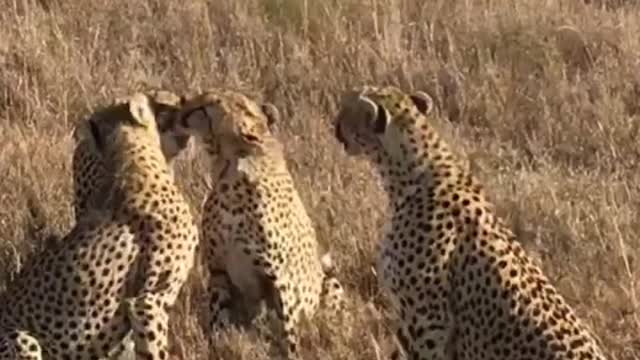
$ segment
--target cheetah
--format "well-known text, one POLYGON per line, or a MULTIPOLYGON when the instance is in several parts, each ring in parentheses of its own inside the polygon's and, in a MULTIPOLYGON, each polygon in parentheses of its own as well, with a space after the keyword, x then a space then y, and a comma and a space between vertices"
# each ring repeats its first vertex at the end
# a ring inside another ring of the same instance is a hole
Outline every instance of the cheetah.
POLYGON ((126 102, 101 108, 79 129, 99 152, 107 172, 114 176, 102 209, 89 213, 60 241, 36 255, 8 285, 4 293, 0 294, 0 359, 104 359, 118 353, 125 337, 130 334, 140 359, 168 359, 168 310, 174 303, 193 265, 198 238, 198 233, 187 202, 175 185, 163 152, 154 112, 157 106, 152 99, 137 92, 126 102))
MULTIPOLYGON (((377 169, 389 199, 391 214, 377 258, 377 267, 382 288, 389 294, 397 322, 397 338, 408 359, 416 360, 463 359, 508 359, 512 360, 539 359, 605 359, 598 340, 523 250, 513 233, 498 216, 483 187, 467 166, 439 136, 431 123, 433 103, 432 98, 424 92, 406 93, 395 87, 364 86, 345 93, 335 119, 335 136, 349 156, 364 157, 377 169)), ((400 356, 397 350, 392 357, 400 356)))
POLYGON ((287 352, 291 358, 298 358, 299 347, 296 327, 302 314, 310 317, 321 306, 327 306, 333 314, 344 306, 342 285, 331 273, 332 265, 329 253, 320 256, 314 228, 296 189, 285 159, 282 145, 273 134, 273 128, 280 118, 278 109, 271 103, 259 104, 241 93, 224 89, 214 89, 187 100, 180 114, 175 118, 177 131, 189 133, 200 141, 212 162, 212 173, 215 185, 204 202, 201 227, 204 251, 211 278, 209 289, 211 298, 209 326, 212 331, 220 330, 233 322, 231 304, 241 298, 247 309, 264 301, 276 310, 283 324, 287 345, 287 352), (237 298, 230 289, 236 289, 237 298))
MULTIPOLYGON (((111 185, 112 180, 106 170, 97 150, 93 148, 91 139, 81 139, 80 132, 75 131, 76 144, 72 158, 73 196, 72 205, 76 221, 82 218, 87 209, 94 206, 101 201, 103 196, 111 185)), ((183 98, 174 93, 168 91, 155 89, 146 93, 152 98, 156 108, 156 118, 161 136, 162 151, 172 170, 172 162, 188 144, 189 136, 177 134, 169 131, 169 118, 178 110, 183 98)))

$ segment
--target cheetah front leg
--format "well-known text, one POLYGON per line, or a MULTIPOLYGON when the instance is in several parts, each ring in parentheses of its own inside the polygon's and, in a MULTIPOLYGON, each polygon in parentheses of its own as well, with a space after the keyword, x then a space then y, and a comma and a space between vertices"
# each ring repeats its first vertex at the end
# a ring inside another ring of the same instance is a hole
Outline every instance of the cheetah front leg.
POLYGON ((232 323, 231 309, 233 297, 231 280, 226 270, 225 263, 223 260, 226 255, 223 240, 223 236, 219 231, 219 227, 203 221, 203 239, 206 257, 205 256, 206 265, 208 268, 210 277, 208 286, 209 306, 209 317, 208 321, 209 329, 214 334, 228 328, 232 323))
POLYGON ((35 338, 25 331, 12 331, 0 337, 0 360, 42 360, 42 350, 40 345, 36 338, 35 338))
POLYGON ((414 309, 406 309, 402 318, 402 325, 397 333, 398 341, 404 349, 407 359, 412 360, 450 360, 454 359, 453 350, 451 346, 453 339, 453 325, 447 304, 443 301, 434 300, 420 304, 414 309))
POLYGON ((398 349, 393 352, 391 358, 395 360, 405 358, 409 360, 450 360, 454 358, 452 345, 455 325, 451 311, 450 286, 447 272, 440 272, 422 273, 420 277, 412 277, 413 280, 400 282, 393 276, 396 272, 393 266, 396 260, 383 256, 378 265, 381 270, 381 285, 390 297, 393 310, 395 314, 394 325, 398 349))
POLYGON ((132 336, 135 348, 135 353, 140 357, 146 360, 163 360, 168 359, 168 324, 169 316, 166 310, 166 306, 163 294, 151 293, 144 293, 137 297, 126 300, 125 305, 127 313, 132 329, 132 336))
POLYGON ((216 268, 214 264, 209 264, 214 268, 210 268, 209 297, 209 328, 212 333, 217 333, 227 328, 231 325, 231 312, 232 298, 231 283, 228 274, 223 270, 216 268))

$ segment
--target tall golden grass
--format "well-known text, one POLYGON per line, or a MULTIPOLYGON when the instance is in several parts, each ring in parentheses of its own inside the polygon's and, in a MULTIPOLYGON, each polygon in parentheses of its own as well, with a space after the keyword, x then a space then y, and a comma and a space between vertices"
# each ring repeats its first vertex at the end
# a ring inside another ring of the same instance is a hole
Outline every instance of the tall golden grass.
MULTIPOLYGON (((393 84, 403 88, 427 90, 437 98, 441 132, 468 158, 504 216, 556 286, 603 341, 611 360, 640 359, 640 136, 640 55, 640 8, 631 1, 568 1, 270 0, 140 0, 59 1, 55 0, 3 0, 0 15, 0 205, 0 284, 4 283, 50 235, 64 234, 72 226, 70 164, 72 147, 71 128, 97 105, 144 87, 161 87, 178 92, 195 92, 214 86, 230 87, 276 104, 284 116, 278 132, 287 149, 290 166, 324 247, 330 248, 349 292, 351 317, 335 323, 321 316, 304 327, 304 352, 307 359, 382 359, 392 346, 383 295, 378 289, 372 267, 386 207, 379 185, 366 164, 346 158, 332 134, 331 123, 341 91, 358 84, 393 84)), ((206 275, 198 265, 181 298, 172 327, 172 354, 180 359, 268 359, 275 335, 268 322, 259 323, 255 331, 233 331, 219 339, 208 339, 201 326, 206 275)), ((207 190, 206 162, 191 148, 177 161, 179 181, 197 213, 207 190)))

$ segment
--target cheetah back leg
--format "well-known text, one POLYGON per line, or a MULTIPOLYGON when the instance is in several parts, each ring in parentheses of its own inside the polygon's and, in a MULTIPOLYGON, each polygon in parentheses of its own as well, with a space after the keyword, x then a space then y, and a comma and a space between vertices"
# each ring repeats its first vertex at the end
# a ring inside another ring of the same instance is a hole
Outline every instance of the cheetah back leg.
POLYGON ((13 331, 0 337, 0 360, 42 360, 42 350, 40 345, 36 338, 35 338, 24 331, 13 331))
POLYGON ((151 360, 165 360, 169 358, 168 349, 168 322, 169 318, 162 294, 148 293, 144 294, 126 301, 127 314, 131 324, 132 332, 132 336, 135 348, 135 352, 139 358, 151 360))

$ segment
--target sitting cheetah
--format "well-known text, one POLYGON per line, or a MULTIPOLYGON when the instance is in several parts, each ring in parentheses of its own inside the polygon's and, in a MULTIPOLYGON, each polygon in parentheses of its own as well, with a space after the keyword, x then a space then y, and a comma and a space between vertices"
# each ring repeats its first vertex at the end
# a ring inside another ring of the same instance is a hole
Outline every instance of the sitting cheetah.
POLYGON ((0 296, 0 359, 102 359, 119 350, 123 339, 131 330, 136 352, 144 359, 167 359, 168 310, 174 302, 193 265, 198 233, 187 203, 175 186, 162 150, 154 112, 158 105, 143 94, 136 94, 126 103, 107 107, 96 112, 80 129, 100 153, 106 171, 113 175, 114 181, 101 211, 91 212, 77 224, 63 240, 35 256, 21 271, 0 296))
POLYGON ((185 102, 182 112, 176 118, 177 132, 184 131, 201 140, 212 160, 214 187, 203 205, 202 236, 211 277, 210 291, 211 329, 219 329, 229 325, 232 302, 238 302, 229 289, 236 289, 241 296, 245 308, 250 308, 264 300, 276 309, 284 327, 290 357, 298 357, 298 341, 295 328, 302 314, 311 316, 322 301, 336 313, 342 306, 342 287, 337 279, 328 275, 332 266, 328 255, 320 257, 314 229, 288 171, 281 144, 272 133, 272 126, 279 118, 279 111, 271 104, 259 104, 239 93, 226 90, 212 90, 185 102))
POLYGON ((345 94, 337 118, 335 135, 350 156, 364 155, 375 165, 382 178, 392 211, 389 227, 381 246, 378 261, 378 270, 383 288, 389 293, 399 320, 398 338, 409 359, 433 360, 446 359, 508 359, 512 360, 539 359, 605 359, 598 342, 540 270, 525 253, 512 232, 495 213, 481 185, 468 168, 439 137, 430 122, 433 101, 426 93, 419 92, 409 95, 394 87, 367 87, 345 94))
MULTIPOLYGON (((92 140, 78 138, 77 131, 75 135, 77 142, 72 159, 73 187, 73 207, 76 220, 80 219, 88 208, 100 202, 111 185, 113 179, 107 173, 97 150, 92 147, 92 140)), ((168 127, 170 118, 178 109, 182 100, 179 96, 168 91, 158 90, 149 91, 147 95, 151 97, 156 107, 156 119, 161 136, 161 144, 163 153, 170 165, 170 171, 173 159, 186 147, 190 136, 181 135, 170 132, 168 127)))

